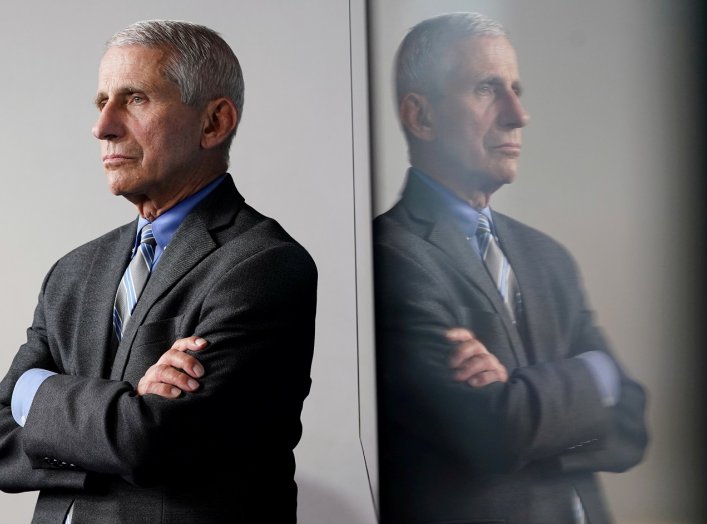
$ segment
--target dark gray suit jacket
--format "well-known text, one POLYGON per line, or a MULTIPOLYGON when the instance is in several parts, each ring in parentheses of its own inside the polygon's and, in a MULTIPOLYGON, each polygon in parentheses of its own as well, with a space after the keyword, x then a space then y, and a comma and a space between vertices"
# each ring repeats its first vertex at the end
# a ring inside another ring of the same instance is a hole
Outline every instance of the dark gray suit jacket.
POLYGON ((572 356, 591 350, 610 352, 604 339, 593 323, 582 292, 576 267, 566 250, 547 236, 496 212, 493 218, 503 248, 515 272, 523 295, 524 313, 519 330, 513 324, 482 261, 458 229, 440 197, 415 177, 410 177, 400 202, 374 222, 374 253, 378 370, 382 523, 494 523, 543 524, 572 522, 573 492, 579 493, 590 524, 610 522, 594 472, 601 470, 621 471, 636 464, 642 457, 647 440, 643 421, 644 395, 642 388, 623 374, 620 400, 615 407, 604 407, 597 387, 585 364, 572 356), (469 327, 511 373, 508 384, 495 383, 478 390, 452 380, 448 363, 451 347, 444 337, 445 330, 458 326, 469 327))
POLYGON ((114 296, 134 243, 135 223, 124 226, 67 254, 51 269, 42 287, 32 327, 0 386, 0 488, 6 491, 41 490, 33 523, 61 523, 73 501, 73 524, 88 522, 212 523, 295 522, 296 503, 293 449, 301 436, 300 411, 309 390, 314 331, 317 271, 311 257, 274 221, 259 214, 244 202, 229 176, 183 222, 152 273, 117 349, 111 342, 111 318, 114 296), (138 397, 134 392, 138 380, 175 339, 196 334, 209 340, 208 348, 196 354, 206 369, 199 391, 171 400, 152 395, 138 397), (40 386, 24 429, 11 419, 10 400, 15 382, 25 370, 36 367, 57 371, 40 386))

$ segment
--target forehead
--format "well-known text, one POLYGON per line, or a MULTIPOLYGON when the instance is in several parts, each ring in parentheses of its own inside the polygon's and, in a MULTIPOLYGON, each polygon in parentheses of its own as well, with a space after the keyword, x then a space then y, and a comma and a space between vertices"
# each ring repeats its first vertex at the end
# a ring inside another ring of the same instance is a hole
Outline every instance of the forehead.
POLYGON ((490 77, 497 77, 510 82, 515 82, 519 80, 519 74, 516 54, 509 40, 502 36, 476 36, 462 39, 452 45, 450 51, 452 79, 456 78, 462 80, 479 80, 490 77))
POLYGON ((131 46, 111 47, 104 53, 99 66, 99 89, 103 90, 120 87, 127 84, 132 85, 157 85, 167 81, 162 72, 162 67, 166 57, 165 51, 158 48, 150 48, 142 46, 132 45, 131 46))

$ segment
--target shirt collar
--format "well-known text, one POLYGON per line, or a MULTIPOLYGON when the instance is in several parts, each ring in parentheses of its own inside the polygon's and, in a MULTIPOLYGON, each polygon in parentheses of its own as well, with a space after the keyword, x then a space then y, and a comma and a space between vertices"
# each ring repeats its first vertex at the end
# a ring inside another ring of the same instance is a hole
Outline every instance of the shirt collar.
POLYGON ((157 245, 157 251, 160 255, 170 242, 180 225, 197 204, 201 202, 208 195, 223 181, 227 174, 220 176, 198 191, 181 201, 171 208, 166 211, 151 222, 143 217, 139 217, 135 238, 134 252, 137 247, 137 242, 139 233, 146 224, 151 223, 153 232, 157 245))
POLYGON ((490 207, 486 207, 480 211, 476 210, 467 202, 459 197, 450 190, 417 168, 412 167, 410 170, 411 175, 416 177, 429 187, 438 193, 445 203, 447 208, 452 215, 457 225, 466 236, 473 237, 476 231, 479 214, 482 213, 488 218, 490 225, 493 231, 493 222, 490 207))

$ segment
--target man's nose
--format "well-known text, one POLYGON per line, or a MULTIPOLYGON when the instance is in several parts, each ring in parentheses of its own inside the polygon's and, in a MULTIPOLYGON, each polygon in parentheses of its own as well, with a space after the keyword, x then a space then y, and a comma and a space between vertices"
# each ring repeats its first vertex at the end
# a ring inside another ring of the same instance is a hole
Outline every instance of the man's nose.
POLYGON ((123 133, 123 126, 117 109, 111 102, 107 102, 101 109, 99 116, 92 129, 92 132, 95 137, 100 140, 112 140, 120 137, 123 133))
POLYGON ((503 127, 512 128, 520 128, 526 126, 529 122, 530 118, 520 101, 518 94, 512 91, 505 97, 502 110, 499 116, 499 122, 503 127))

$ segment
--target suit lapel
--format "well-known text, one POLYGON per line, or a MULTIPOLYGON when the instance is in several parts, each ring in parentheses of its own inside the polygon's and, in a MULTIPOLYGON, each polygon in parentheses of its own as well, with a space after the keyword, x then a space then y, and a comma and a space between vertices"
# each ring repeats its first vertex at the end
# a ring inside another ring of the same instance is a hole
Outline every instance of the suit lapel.
POLYGON ((112 380, 121 380, 139 327, 143 324, 147 315, 157 301, 171 290, 190 271, 219 246, 210 233, 214 230, 232 223, 242 198, 235 189, 232 179, 228 177, 185 218, 159 260, 140 297, 118 347, 111 374, 112 380))
POLYGON ((105 237, 98 245, 86 277, 86 291, 83 298, 81 322, 76 332, 74 347, 87 347, 92 358, 78 359, 73 363, 73 372, 82 376, 95 377, 107 377, 112 355, 112 316, 115 294, 122 275, 129 260, 135 237, 136 222, 132 222, 105 237))
POLYGON ((504 309, 500 296, 481 259, 473 250, 466 238, 451 221, 448 217, 438 217, 438 221, 433 222, 425 238, 449 258, 449 263, 472 284, 488 297, 494 308, 498 313, 504 309))
POLYGON ((448 264, 463 276, 475 288, 486 297, 496 313, 501 319, 511 343, 511 347, 517 364, 522 366, 528 363, 520 336, 508 313, 499 293, 481 258, 475 253, 468 240, 458 228, 441 197, 410 173, 400 202, 414 220, 408 225, 412 230, 446 255, 448 264))

